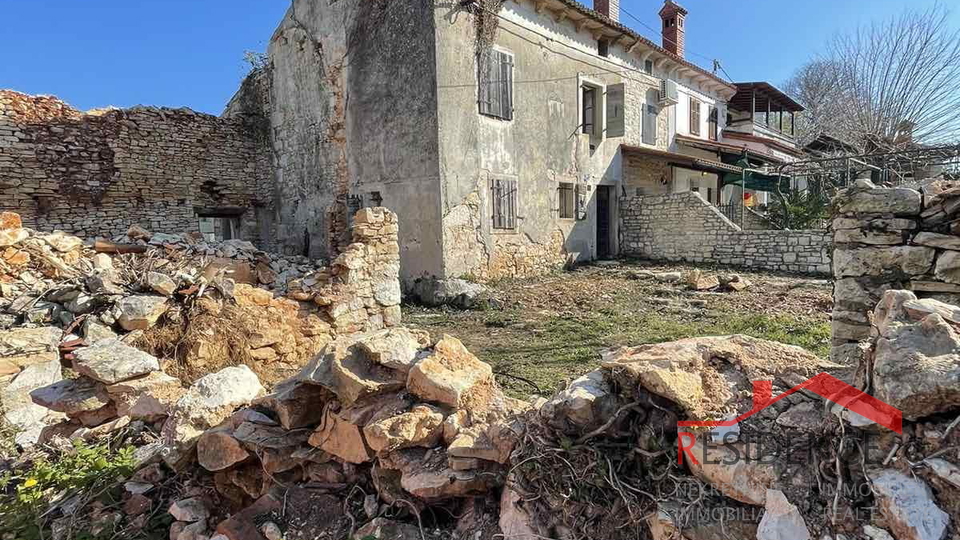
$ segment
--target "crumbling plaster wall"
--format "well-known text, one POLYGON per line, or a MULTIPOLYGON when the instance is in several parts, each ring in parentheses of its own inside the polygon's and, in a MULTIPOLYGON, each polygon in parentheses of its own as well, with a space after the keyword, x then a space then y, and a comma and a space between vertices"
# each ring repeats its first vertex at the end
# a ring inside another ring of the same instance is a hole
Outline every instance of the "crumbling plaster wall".
MULTIPOLYGON (((570 21, 558 23, 549 13, 538 14, 530 2, 504 2, 494 47, 514 55, 514 118, 508 122, 479 114, 477 105, 476 18, 462 5, 437 5, 436 18, 438 41, 446 45, 437 49, 441 181, 443 220, 444 275, 450 277, 468 274, 481 278, 537 274, 564 263, 569 253, 578 253, 583 260, 596 257, 596 185, 618 186, 622 176, 620 143, 640 145, 640 105, 647 89, 656 88, 659 80, 633 71, 617 70, 617 63, 639 69, 639 61, 618 45, 610 46, 610 58, 604 59, 597 56, 597 44, 586 31, 580 35, 570 21), (626 84, 625 137, 593 138, 580 132, 579 86, 582 76, 593 83, 626 84), (491 178, 514 179, 518 184, 518 227, 514 234, 492 230, 491 178), (577 183, 589 187, 585 220, 559 219, 558 183, 577 183), (552 43, 531 30, 553 37, 552 43)), ((613 193, 611 209, 615 220, 617 193, 613 193)), ((661 129, 667 130, 667 114, 662 112, 661 129)), ((612 247, 617 245, 614 227, 612 247)), ((666 134, 659 139, 666 145, 666 134)))
POLYGON ((743 231, 724 217, 716 207, 706 202, 696 193, 686 192, 677 194, 626 198, 621 201, 621 230, 623 234, 622 254, 646 259, 718 264, 745 268, 820 275, 831 273, 831 243, 829 231, 823 230, 787 231, 743 231))
POLYGON ((433 4, 426 0, 398 2, 348 0, 333 3, 296 0, 270 41, 267 91, 269 95, 269 120, 276 171, 276 224, 281 251, 329 257, 343 248, 349 225, 347 215, 357 206, 384 205, 400 215, 403 278, 408 282, 421 275, 439 273, 440 262, 439 201, 433 4))
POLYGON ((110 237, 124 232, 135 223, 158 232, 198 231, 197 208, 228 209, 239 213, 241 238, 261 241, 256 213, 270 204, 261 189, 269 175, 269 160, 253 143, 245 123, 237 120, 225 120, 184 109, 141 107, 103 110, 83 113, 54 98, 0 90, 0 209, 19 213, 28 227, 43 230, 62 230, 84 237, 110 237))

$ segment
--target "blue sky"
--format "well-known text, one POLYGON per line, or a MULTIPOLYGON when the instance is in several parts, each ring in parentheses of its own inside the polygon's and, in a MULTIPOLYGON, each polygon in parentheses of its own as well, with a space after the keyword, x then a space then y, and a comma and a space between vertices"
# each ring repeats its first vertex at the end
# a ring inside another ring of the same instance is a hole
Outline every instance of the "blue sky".
MULTIPOLYGON (((56 95, 80 109, 141 104, 189 107, 217 115, 236 89, 247 68, 243 61, 244 50, 265 50, 268 40, 290 2, 285 0, 0 0, 0 47, 4 59, 0 66, 0 88, 11 88, 28 93, 56 95)), ((793 69, 816 53, 835 32, 852 28, 862 21, 896 14, 909 5, 921 7, 935 4, 932 0, 680 0, 690 12, 687 24, 687 58, 709 68, 711 58, 718 58, 735 81, 764 80, 779 83, 789 76, 793 69)), ((658 30, 660 0, 621 0, 623 9, 658 30)), ((659 42, 657 33, 624 14, 622 22, 659 42)), ((960 12, 951 14, 955 24, 960 26, 960 12)))

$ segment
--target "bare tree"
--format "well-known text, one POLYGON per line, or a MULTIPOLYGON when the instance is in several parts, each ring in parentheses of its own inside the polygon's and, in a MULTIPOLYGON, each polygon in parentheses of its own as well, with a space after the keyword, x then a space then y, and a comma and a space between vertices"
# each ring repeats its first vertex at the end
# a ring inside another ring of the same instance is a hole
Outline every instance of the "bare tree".
POLYGON ((798 127, 811 139, 823 132, 862 146, 877 145, 891 149, 905 146, 913 142, 933 144, 960 140, 960 32, 949 25, 949 12, 940 4, 926 10, 909 10, 884 22, 875 22, 850 33, 837 36, 829 47, 826 55, 802 67, 787 85, 787 90, 810 110, 798 120, 798 127))

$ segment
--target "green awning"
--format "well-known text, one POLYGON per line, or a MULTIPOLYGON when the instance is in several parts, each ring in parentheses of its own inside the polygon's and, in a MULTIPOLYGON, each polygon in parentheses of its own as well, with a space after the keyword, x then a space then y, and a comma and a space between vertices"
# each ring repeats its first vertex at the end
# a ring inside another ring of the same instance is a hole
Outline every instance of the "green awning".
MULTIPOLYGON (((727 185, 743 186, 744 188, 756 191, 771 192, 777 192, 778 179, 780 186, 780 192, 788 192, 790 188, 790 181, 789 177, 779 177, 776 175, 769 175, 753 171, 746 171, 742 174, 728 173, 723 176, 721 188, 727 185)), ((735 165, 747 169, 752 166, 744 156, 735 165)))

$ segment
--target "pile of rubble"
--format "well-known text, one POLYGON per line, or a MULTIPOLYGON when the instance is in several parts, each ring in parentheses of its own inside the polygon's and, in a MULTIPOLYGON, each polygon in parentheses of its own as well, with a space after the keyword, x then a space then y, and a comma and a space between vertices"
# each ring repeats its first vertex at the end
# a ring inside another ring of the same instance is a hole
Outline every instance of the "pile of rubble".
POLYGON ((47 439, 45 432, 90 437, 89 430, 110 431, 118 420, 155 422, 162 419, 184 391, 180 380, 189 384, 220 368, 244 364, 275 380, 295 371, 338 335, 393 326, 400 322, 399 250, 395 215, 383 209, 363 209, 354 219, 353 244, 328 266, 300 259, 271 256, 244 242, 202 243, 196 234, 171 235, 153 234, 133 226, 124 240, 87 242, 60 232, 45 234, 23 228, 16 213, 0 213, 0 404, 5 422, 17 430, 16 443, 26 447, 47 439), (33 399, 48 408, 37 407, 29 397, 30 391, 57 383, 33 399))

